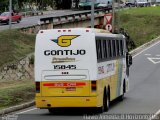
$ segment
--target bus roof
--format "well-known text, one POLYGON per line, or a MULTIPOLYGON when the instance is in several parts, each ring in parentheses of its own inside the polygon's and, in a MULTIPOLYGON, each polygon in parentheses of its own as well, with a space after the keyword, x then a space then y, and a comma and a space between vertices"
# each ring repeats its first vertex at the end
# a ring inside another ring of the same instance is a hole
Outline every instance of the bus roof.
POLYGON ((76 31, 81 32, 83 32, 93 33, 97 36, 102 37, 106 37, 106 33, 108 37, 115 37, 124 38, 124 36, 120 34, 114 34, 108 31, 103 29, 91 28, 66 28, 62 29, 55 29, 41 30, 38 32, 41 33, 47 31, 52 31, 50 30, 56 31, 60 33, 65 33, 69 32, 67 33, 75 31, 74 32, 76 31))
POLYGON ((52 29, 44 30, 40 30, 39 32, 51 30, 57 30, 59 32, 66 32, 79 31, 83 31, 95 33, 111 33, 108 31, 103 29, 91 28, 66 28, 62 29, 52 29))

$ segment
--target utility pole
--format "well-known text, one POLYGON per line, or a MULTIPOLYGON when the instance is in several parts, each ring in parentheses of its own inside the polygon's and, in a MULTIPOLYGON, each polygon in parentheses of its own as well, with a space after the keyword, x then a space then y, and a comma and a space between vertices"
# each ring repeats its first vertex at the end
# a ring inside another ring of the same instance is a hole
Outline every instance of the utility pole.
POLYGON ((91 28, 94 28, 94 8, 95 0, 92 1, 91 12, 91 28))
POLYGON ((120 9, 121 11, 120 4, 120 0, 118 0, 118 5, 117 18, 117 30, 119 31, 117 31, 119 34, 120 26, 120 9))
POLYGON ((114 4, 115 6, 115 0, 112 0, 112 33, 114 33, 115 23, 115 9, 114 4))
POLYGON ((11 20, 12 16, 12 0, 10 0, 9 5, 9 29, 11 29, 12 25, 12 18, 11 20))

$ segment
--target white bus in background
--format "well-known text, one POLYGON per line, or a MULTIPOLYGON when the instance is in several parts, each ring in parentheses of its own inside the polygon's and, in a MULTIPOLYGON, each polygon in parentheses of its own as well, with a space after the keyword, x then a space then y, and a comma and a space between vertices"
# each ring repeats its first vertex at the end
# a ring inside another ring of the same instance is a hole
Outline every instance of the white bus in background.
POLYGON ((54 108, 67 107, 94 107, 98 108, 101 112, 109 110, 109 105, 111 101, 119 97, 122 100, 125 92, 127 92, 129 88, 129 67, 132 62, 132 57, 128 53, 126 45, 126 41, 124 36, 120 34, 114 34, 107 32, 109 31, 86 28, 77 28, 73 29, 62 29, 40 30, 36 37, 35 56, 35 74, 36 92, 36 96, 35 100, 37 108, 46 109, 50 110, 48 111, 54 114, 54 108))

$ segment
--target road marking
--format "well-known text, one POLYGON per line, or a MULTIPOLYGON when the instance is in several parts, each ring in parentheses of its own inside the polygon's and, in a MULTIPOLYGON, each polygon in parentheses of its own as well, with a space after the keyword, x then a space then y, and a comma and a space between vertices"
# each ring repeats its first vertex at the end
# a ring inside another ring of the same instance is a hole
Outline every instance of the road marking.
POLYGON ((148 47, 135 55, 132 57, 134 58, 142 53, 147 50, 156 45, 160 43, 160 41, 159 41, 154 44, 148 47))
POLYGON ((158 57, 160 57, 160 55, 155 55, 158 57))
POLYGON ((160 58, 148 58, 150 57, 146 58, 154 64, 160 63, 160 58))
POLYGON ((150 56, 152 54, 145 54, 146 56, 150 56))
POLYGON ((34 110, 38 109, 37 108, 33 108, 31 109, 20 112, 19 112, 15 114, 20 114, 28 112, 34 110))
MULTIPOLYGON (((133 58, 134 58, 142 53, 147 50, 153 47, 154 46, 159 44, 160 42, 159 40, 158 42, 157 42, 149 47, 147 47, 147 48, 143 50, 139 53, 133 56, 133 58)), ((148 119, 150 120, 154 120, 152 119, 156 118, 157 115, 160 114, 160 109, 150 118, 148 119)))
POLYGON ((158 120, 160 118, 157 119, 157 114, 158 116, 160 113, 160 109, 152 116, 150 116, 152 117, 148 119, 151 120, 156 119, 158 120))

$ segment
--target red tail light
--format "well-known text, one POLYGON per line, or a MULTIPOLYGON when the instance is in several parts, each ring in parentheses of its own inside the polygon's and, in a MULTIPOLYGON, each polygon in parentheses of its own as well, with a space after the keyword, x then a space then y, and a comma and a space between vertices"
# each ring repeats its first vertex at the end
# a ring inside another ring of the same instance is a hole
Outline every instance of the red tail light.
POLYGON ((39 93, 40 91, 40 82, 36 82, 35 85, 36 83, 36 92, 39 93))
POLYGON ((94 92, 95 92, 97 88, 96 81, 91 81, 91 91, 94 92))

